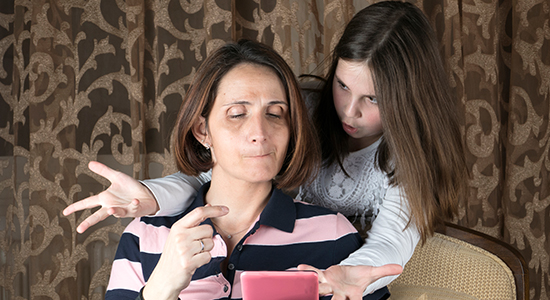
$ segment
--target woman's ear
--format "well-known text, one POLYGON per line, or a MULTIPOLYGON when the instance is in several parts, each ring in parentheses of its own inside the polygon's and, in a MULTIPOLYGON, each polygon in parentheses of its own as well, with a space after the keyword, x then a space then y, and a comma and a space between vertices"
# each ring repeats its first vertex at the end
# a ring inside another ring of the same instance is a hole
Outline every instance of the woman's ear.
POLYGON ((205 118, 201 116, 198 121, 194 124, 192 130, 193 134, 200 144, 201 144, 207 148, 211 147, 210 146, 210 143, 207 132, 206 120, 205 118))

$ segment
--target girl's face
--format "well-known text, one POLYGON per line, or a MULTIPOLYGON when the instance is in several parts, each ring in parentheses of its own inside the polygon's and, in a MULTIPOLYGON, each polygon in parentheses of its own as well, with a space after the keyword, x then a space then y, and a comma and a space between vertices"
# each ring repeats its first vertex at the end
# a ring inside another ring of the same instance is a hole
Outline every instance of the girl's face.
POLYGON ((370 69, 364 62, 356 62, 339 59, 336 68, 333 84, 333 96, 335 108, 344 130, 350 136, 350 151, 356 151, 364 148, 370 145, 380 138, 383 132, 372 76, 370 69))
POLYGON ((283 86, 277 75, 270 68, 252 64, 242 64, 236 66, 223 77, 219 84, 215 101, 208 118, 208 134, 205 141, 210 144, 213 163, 213 176, 223 177, 227 180, 235 180, 251 183, 270 182, 279 173, 285 158, 290 136, 289 123, 289 106, 283 86))

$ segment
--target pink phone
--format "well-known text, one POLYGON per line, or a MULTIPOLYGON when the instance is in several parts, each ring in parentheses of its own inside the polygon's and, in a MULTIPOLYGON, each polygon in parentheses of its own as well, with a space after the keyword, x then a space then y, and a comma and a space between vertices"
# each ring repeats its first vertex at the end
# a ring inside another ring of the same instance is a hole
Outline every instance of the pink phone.
POLYGON ((243 300, 319 300, 318 287, 318 278, 317 273, 310 271, 297 271, 244 271, 241 275, 241 284, 243 296, 243 300))

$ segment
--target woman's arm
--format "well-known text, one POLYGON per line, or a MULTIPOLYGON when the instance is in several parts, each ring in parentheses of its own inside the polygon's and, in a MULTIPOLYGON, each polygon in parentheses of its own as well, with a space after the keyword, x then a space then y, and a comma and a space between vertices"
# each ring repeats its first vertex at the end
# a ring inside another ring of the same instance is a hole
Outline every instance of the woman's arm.
POLYGON ((105 300, 118 299, 126 299, 131 300, 135 299, 139 294, 140 289, 145 285, 145 280, 143 276, 140 251, 140 242, 142 230, 141 229, 142 225, 139 219, 134 219, 126 228, 120 239, 114 260, 111 269, 111 273, 109 278, 109 282, 105 296, 105 300))
MULTIPOLYGON (((390 187, 387 192, 378 214, 369 231, 364 245, 339 264, 346 266, 380 266, 388 264, 398 264, 404 267, 411 257, 420 239, 419 233, 413 223, 405 229, 404 229, 409 219, 409 210, 407 206, 405 197, 402 197, 398 187, 390 187)), ((365 295, 385 286, 392 282, 398 276, 389 276, 380 279, 368 286, 363 294, 365 295)))
POLYGON ((229 211, 227 207, 221 206, 204 206, 196 208, 172 225, 159 259, 146 284, 142 292, 143 299, 149 300, 158 299, 177 299, 179 294, 191 283, 192 277, 196 269, 210 262, 211 258, 210 252, 214 246, 212 225, 200 223, 206 219, 220 217, 226 215, 229 211))
POLYGON ((210 261, 211 257, 209 252, 213 247, 214 243, 212 239, 213 231, 212 227, 206 224, 200 225, 202 220, 226 215, 228 211, 227 207, 219 206, 207 206, 197 208, 173 224, 168 233, 165 226, 154 227, 140 219, 134 219, 126 228, 120 240, 112 267, 105 299, 136 299, 143 287, 143 299, 177 299, 180 292, 188 286, 195 270, 210 261), (154 265, 154 270, 150 270, 151 265, 154 265))

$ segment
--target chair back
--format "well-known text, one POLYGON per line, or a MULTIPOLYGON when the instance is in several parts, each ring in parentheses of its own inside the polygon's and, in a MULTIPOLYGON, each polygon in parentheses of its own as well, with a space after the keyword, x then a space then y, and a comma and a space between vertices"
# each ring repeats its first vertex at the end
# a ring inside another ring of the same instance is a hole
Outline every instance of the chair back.
POLYGON ((473 299, 528 300, 528 269, 524 259, 516 249, 501 241, 485 234, 453 224, 447 223, 436 231, 433 237, 429 238, 424 245, 418 245, 411 259, 405 267, 403 272, 389 287, 391 294, 391 299, 400 299, 404 300, 413 299, 423 300, 434 299, 473 299))

